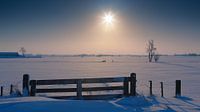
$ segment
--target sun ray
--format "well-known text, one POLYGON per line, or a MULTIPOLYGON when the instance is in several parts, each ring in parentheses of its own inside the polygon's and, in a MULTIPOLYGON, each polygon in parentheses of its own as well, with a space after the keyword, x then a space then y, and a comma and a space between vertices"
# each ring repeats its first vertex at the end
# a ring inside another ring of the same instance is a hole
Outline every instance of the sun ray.
POLYGON ((104 13, 104 17, 103 15, 102 20, 103 24, 105 24, 107 26, 111 26, 112 27, 114 23, 115 19, 115 17, 113 13, 109 11, 109 12, 104 13))

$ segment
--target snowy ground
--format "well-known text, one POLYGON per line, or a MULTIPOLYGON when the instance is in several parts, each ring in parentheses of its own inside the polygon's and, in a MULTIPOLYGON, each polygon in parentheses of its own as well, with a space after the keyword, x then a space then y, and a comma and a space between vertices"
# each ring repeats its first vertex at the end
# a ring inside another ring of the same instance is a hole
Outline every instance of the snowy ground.
POLYGON ((97 112, 117 112, 152 111, 181 111, 185 112, 196 111, 200 111, 200 89, 198 89, 200 86, 200 57, 183 57, 165 56, 160 58, 160 62, 156 63, 147 63, 145 57, 88 57, 82 58, 78 57, 56 58, 28 59, 0 59, 0 85, 5 87, 5 95, 8 95, 9 89, 9 85, 12 84, 18 85, 20 89, 22 82, 22 74, 29 73, 32 79, 43 79, 66 78, 98 77, 119 76, 129 76, 130 73, 133 72, 137 73, 137 92, 143 96, 135 97, 126 98, 118 99, 107 101, 79 101, 59 100, 51 99, 43 97, 38 97, 10 98, 0 97, 0 111, 5 112, 15 112, 17 109, 21 112, 33 111, 42 112, 47 111, 51 112, 60 111, 78 111, 97 112), (175 82, 176 78, 182 80, 182 91, 183 97, 179 98, 174 98, 175 88, 175 82), (153 93, 156 97, 149 97, 149 80, 153 80, 153 93), (160 98, 160 81, 164 81, 164 98, 160 98), (102 63, 101 60, 107 60, 107 63, 102 63))
POLYGON ((119 112, 149 112, 153 111, 168 112, 195 112, 200 111, 200 101, 195 101, 192 99, 184 97, 180 98, 170 98, 152 97, 136 96, 138 97, 134 97, 122 98, 108 101, 94 100, 88 100, 90 101, 84 100, 59 100, 41 97, 33 97, 11 98, 1 98, 0 101, 0 106, 1 112, 67 112, 119 112))

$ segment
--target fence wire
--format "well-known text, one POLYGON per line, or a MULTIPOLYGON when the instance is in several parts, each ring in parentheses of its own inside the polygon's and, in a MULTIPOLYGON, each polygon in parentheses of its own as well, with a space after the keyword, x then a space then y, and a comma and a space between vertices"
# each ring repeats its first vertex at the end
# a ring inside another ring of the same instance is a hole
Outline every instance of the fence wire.
MULTIPOLYGON (((137 93, 140 94, 148 96, 150 95, 150 82, 146 80, 141 80, 137 81, 137 93)), ((164 96, 174 96, 175 94, 175 80, 174 82, 170 81, 163 81, 162 80, 163 84, 163 90, 164 96)), ((160 81, 156 81, 152 80, 152 95, 161 96, 161 83, 160 83, 161 81, 160 81)))

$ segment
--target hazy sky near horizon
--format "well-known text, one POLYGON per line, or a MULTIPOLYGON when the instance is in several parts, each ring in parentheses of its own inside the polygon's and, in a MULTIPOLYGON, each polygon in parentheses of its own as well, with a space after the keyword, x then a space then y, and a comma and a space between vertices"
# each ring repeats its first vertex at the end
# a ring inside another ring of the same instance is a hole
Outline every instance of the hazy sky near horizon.
POLYGON ((92 54, 145 54, 147 41, 153 39, 157 48, 159 53, 167 54, 196 52, 200 53, 200 0, 122 0, 0 0, 0 51, 17 51, 21 47, 25 47, 29 53, 58 54, 79 54, 83 53, 92 54), (116 20, 113 24, 113 28, 109 30, 106 30, 105 25, 101 23, 104 13, 109 11, 113 13, 116 20))

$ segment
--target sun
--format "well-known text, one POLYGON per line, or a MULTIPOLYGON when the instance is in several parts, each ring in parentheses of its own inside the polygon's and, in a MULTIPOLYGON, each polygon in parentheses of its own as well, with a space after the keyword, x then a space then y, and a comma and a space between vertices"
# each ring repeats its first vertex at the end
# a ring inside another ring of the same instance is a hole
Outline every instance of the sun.
POLYGON ((102 18, 103 25, 104 24, 107 26, 112 26, 114 24, 115 18, 114 14, 111 12, 108 12, 104 13, 104 16, 102 18))

